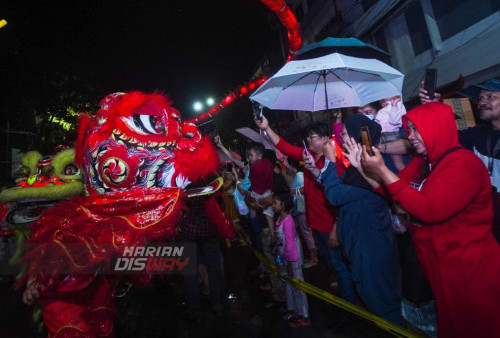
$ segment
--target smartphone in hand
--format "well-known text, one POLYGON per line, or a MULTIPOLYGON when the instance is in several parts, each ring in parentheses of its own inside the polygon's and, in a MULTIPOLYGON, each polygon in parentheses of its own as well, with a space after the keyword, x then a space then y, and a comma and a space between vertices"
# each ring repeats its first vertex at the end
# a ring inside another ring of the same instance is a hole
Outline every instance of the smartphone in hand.
POLYGON ((435 97, 434 93, 435 95, 437 80, 437 69, 433 68, 427 68, 426 71, 424 83, 424 89, 426 90, 430 100, 433 100, 435 97))
POLYGON ((303 142, 304 150, 307 156, 310 156, 310 152, 309 152, 307 147, 307 143, 305 139, 303 139, 302 142, 303 142))
POLYGON ((314 160, 314 159, 309 151, 307 147, 307 143, 305 139, 303 139, 302 142, 303 142, 304 152, 307 159, 307 160, 304 161, 305 166, 306 165, 308 164, 314 166, 315 161, 314 160))
POLYGON ((263 111, 263 107, 261 104, 259 107, 255 107, 254 110, 255 116, 257 120, 262 121, 263 117, 262 119, 263 111))
POLYGON ((373 152, 371 140, 368 127, 366 126, 362 126, 360 129, 360 131, 362 143, 365 147, 368 154, 368 155, 373 156, 375 155, 374 150, 373 152))

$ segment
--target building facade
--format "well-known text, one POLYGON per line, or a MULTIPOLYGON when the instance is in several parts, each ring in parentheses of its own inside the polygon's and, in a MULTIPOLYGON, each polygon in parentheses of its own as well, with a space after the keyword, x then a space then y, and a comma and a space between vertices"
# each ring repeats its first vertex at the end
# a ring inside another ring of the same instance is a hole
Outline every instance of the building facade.
POLYGON ((371 43, 389 52, 392 56, 392 65, 405 74, 403 96, 405 100, 416 97, 419 86, 424 77, 426 68, 438 68, 437 88, 453 82, 462 74, 465 78, 465 86, 480 82, 495 76, 500 76, 500 59, 496 57, 500 51, 500 1, 496 0, 329 0, 294 0, 288 2, 301 24, 304 45, 317 41, 329 36, 340 37, 356 37, 363 41, 371 43))

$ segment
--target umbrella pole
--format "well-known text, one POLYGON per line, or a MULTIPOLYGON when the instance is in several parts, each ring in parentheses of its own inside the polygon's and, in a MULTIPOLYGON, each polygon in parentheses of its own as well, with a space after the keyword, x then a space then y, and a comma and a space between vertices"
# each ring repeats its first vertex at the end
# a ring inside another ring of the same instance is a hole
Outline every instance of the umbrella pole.
POLYGON ((321 74, 323 76, 324 84, 325 100, 325 105, 327 111, 329 109, 328 104, 327 90, 326 77, 326 72, 324 71, 322 71, 321 74))

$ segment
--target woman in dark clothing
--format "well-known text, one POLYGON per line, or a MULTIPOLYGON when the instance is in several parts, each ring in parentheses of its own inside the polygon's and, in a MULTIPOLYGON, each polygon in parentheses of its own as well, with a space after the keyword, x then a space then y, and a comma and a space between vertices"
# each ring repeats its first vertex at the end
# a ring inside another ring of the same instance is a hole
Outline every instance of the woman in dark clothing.
MULTIPOLYGON (((322 171, 307 164, 314 163, 305 158, 307 168, 318 177, 324 186, 325 193, 330 203, 339 208, 339 217, 337 223, 338 235, 351 270, 356 289, 362 301, 373 313, 394 323, 402 325, 403 321, 401 314, 401 276, 398 252, 388 207, 384 199, 372 190, 369 184, 354 167, 349 167, 341 178, 337 175, 334 149, 329 141, 325 146, 325 155, 330 162, 322 171)), ((362 115, 358 114, 347 118, 344 125, 342 134, 343 138, 353 137, 357 142, 361 142, 360 131, 360 126, 368 126, 373 144, 378 144, 381 132, 381 126, 362 115)))

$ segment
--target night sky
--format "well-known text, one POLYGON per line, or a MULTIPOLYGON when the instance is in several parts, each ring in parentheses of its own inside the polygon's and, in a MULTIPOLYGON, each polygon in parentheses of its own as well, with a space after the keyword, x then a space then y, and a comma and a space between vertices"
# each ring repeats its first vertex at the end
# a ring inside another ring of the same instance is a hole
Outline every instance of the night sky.
POLYGON ((92 92, 101 95, 118 91, 140 90, 147 91, 159 90, 169 95, 185 117, 192 116, 192 103, 211 94, 218 101, 225 95, 250 79, 264 53, 278 41, 278 33, 270 30, 268 23, 269 9, 257 0, 210 0, 126 1, 37 1, 1 0, 0 5, 0 18, 8 20, 8 25, 0 30, 0 51, 2 100, 9 110, 30 109, 30 102, 39 101, 42 94, 49 95, 45 81, 51 81, 58 74, 75 77, 92 86, 92 92))

